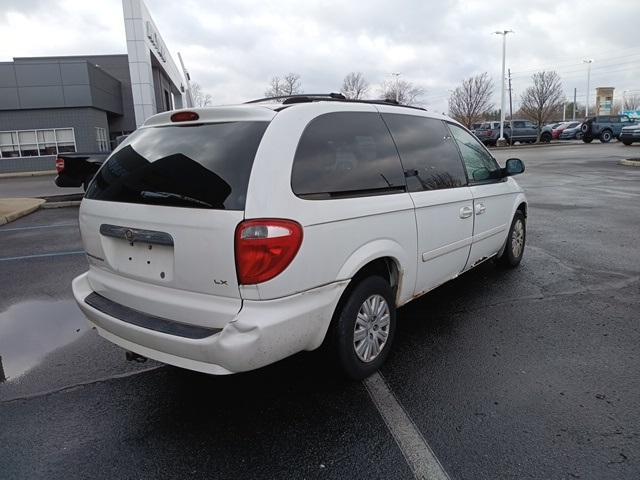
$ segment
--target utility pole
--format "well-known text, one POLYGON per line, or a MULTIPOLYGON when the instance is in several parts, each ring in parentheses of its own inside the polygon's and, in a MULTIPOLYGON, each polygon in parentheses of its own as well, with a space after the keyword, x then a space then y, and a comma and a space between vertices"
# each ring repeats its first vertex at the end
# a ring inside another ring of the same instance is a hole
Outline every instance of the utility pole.
POLYGON ((589 110, 589 106, 590 84, 590 79, 591 65, 593 61, 593 59, 584 59, 583 62, 588 64, 587 79, 587 88, 586 99, 585 114, 585 118, 588 118, 589 110))
POLYGON ((575 121, 576 117, 576 106, 577 92, 577 88, 574 87, 573 107, 573 111, 572 120, 575 121))
POLYGON ((566 98, 563 102, 563 122, 567 121, 566 120, 566 98))
POLYGON ((502 55, 502 66, 501 89, 501 107, 500 136, 497 142, 502 147, 505 143, 504 132, 505 110, 505 73, 506 51, 506 37, 508 33, 513 33, 512 30, 495 31, 494 33, 503 36, 502 55))

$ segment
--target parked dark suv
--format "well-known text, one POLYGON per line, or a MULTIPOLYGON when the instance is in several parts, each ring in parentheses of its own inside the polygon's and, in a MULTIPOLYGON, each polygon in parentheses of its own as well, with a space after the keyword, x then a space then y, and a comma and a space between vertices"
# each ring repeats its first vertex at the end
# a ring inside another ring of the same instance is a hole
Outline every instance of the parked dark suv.
POLYGON ((604 115, 587 118, 582 124, 581 129, 583 135, 582 139, 585 143, 589 143, 598 138, 602 143, 606 143, 610 142, 612 138, 619 138, 623 127, 636 123, 626 115, 604 115))
MULTIPOLYGON (((505 121, 504 126, 504 137, 507 143, 512 143, 517 141, 523 143, 534 143, 537 139, 537 127, 532 122, 525 120, 514 120, 512 121, 505 121), (511 123, 514 127, 512 132, 511 123)), ((495 145, 500 136, 500 122, 485 122, 474 132, 479 139, 486 145, 495 145)))

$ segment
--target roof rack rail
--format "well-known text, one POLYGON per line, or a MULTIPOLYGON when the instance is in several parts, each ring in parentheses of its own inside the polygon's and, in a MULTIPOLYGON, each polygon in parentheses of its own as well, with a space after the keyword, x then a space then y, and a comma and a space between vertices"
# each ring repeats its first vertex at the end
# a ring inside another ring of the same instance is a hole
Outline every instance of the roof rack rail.
MULTIPOLYGON (((346 97, 340 93, 323 93, 319 94, 295 94, 276 96, 267 97, 253 100, 245 102, 246 104, 259 103, 271 100, 280 100, 299 99, 299 103, 307 102, 312 101, 312 98, 327 98, 339 100, 346 100, 346 97)), ((295 101, 289 103, 296 103, 295 101)))
POLYGON ((401 104, 394 99, 383 99, 379 100, 371 99, 349 99, 340 93, 329 93, 327 94, 302 94, 275 96, 262 98, 245 102, 247 104, 260 103, 275 100, 282 100, 282 105, 289 105, 299 103, 308 103, 318 101, 333 101, 353 103, 362 103, 382 105, 390 105, 426 111, 426 109, 422 107, 401 104))

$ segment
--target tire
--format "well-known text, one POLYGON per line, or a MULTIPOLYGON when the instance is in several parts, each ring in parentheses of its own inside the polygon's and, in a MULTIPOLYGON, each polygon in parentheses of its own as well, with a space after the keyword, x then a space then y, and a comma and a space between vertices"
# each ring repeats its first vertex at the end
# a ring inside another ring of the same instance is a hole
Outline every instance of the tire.
POLYGON ((508 234, 504 250, 498 258, 498 262, 503 266, 509 268, 514 268, 519 265, 523 256, 526 242, 526 220, 522 212, 518 210, 514 216, 508 234))
POLYGON ((363 279, 347 292, 347 297, 341 300, 334 314, 328 335, 329 347, 328 352, 332 359, 346 376, 356 381, 367 377, 377 371, 387 358, 394 336, 396 324, 396 313, 394 295, 393 291, 387 281, 379 276, 372 276, 363 279), (367 313, 368 309, 377 307, 384 310, 377 318, 367 313), (376 355, 370 348, 374 344, 382 347, 376 355), (364 336, 359 342, 354 339, 357 327, 359 334, 364 336), (374 321, 368 322, 366 317, 374 317, 374 321), (382 332, 386 332, 386 339, 383 338, 382 332), (385 303, 385 307, 380 306, 381 301, 385 303), (368 354, 371 358, 367 359, 368 354))
POLYGON ((599 138, 601 143, 609 143, 613 137, 613 135, 611 131, 609 130, 603 130, 601 133, 599 138))
POLYGON ((590 143, 593 141, 593 137, 592 136, 587 134, 583 134, 582 139, 583 142, 586 143, 590 143))
POLYGON ((543 132, 540 137, 540 142, 547 143, 548 143, 552 140, 552 136, 551 133, 547 132, 543 132))
POLYGON ((583 123, 581 127, 581 130, 583 134, 585 134, 589 133, 591 126, 589 123, 583 123))
POLYGON ((622 143, 626 146, 630 146, 634 142, 626 140, 622 140, 622 143))

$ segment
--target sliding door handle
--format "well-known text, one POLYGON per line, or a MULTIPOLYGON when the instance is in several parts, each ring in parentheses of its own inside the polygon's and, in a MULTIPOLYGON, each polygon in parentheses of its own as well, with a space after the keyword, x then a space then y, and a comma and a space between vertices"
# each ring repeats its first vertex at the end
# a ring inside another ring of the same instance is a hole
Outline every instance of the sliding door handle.
POLYGON ((473 209, 472 208, 467 206, 468 207, 463 207, 460 209, 459 216, 463 219, 468 218, 472 215, 473 211, 473 209))

